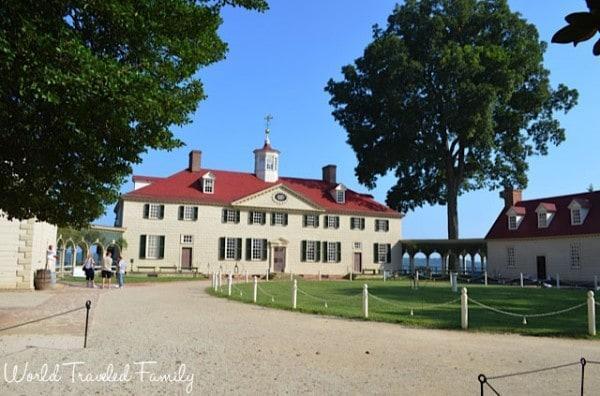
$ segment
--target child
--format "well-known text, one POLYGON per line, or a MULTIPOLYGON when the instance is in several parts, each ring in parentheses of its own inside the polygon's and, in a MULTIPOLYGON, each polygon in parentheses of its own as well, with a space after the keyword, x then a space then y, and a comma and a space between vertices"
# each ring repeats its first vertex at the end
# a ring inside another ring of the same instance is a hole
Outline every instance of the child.
POLYGON ((86 276, 86 287, 90 288, 94 288, 95 287, 94 283, 95 269, 94 271, 95 262, 93 258, 91 253, 88 253, 86 260, 85 260, 83 268, 86 276))
POLYGON ((120 257, 118 262, 117 275, 118 284, 120 289, 124 288, 124 279, 126 271, 127 265, 126 260, 122 257, 120 257))

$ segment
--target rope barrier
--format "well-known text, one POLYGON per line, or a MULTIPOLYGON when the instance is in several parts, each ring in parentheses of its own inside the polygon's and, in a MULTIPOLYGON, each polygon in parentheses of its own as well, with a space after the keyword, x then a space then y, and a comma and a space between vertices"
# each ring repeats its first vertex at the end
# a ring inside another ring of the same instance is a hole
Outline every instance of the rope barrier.
MULTIPOLYGON (((412 311, 415 309, 413 308, 405 308, 390 300, 385 299, 377 296, 369 292, 369 295, 375 299, 375 300, 389 304, 395 306, 395 307, 412 311)), ((442 303, 436 304, 430 304, 426 306, 423 306, 423 310, 428 309, 435 308, 443 306, 450 305, 459 301, 460 301, 460 297, 459 297, 452 300, 442 303)))
POLYGON ((232 286, 235 290, 239 291, 239 294, 241 298, 243 295, 243 291, 234 284, 232 286))
POLYGON ((564 368, 572 366, 581 365, 580 361, 576 362, 553 366, 539 369, 507 374, 490 377, 487 377, 487 380, 495 380, 513 377, 517 376, 534 374, 536 373, 548 371, 564 368))
POLYGON ((481 307, 492 311, 497 313, 502 314, 509 316, 523 318, 537 318, 544 317, 553 316, 572 311, 578 309, 587 305, 587 302, 580 304, 567 308, 561 310, 543 313, 537 314, 520 314, 512 312, 502 310, 482 303, 469 297, 468 296, 468 300, 481 307))
POLYGON ((85 305, 84 307, 77 308, 67 311, 55 314, 41 318, 18 324, 11 326, 0 328, 0 332, 5 331, 12 329, 39 322, 45 320, 51 319, 55 317, 62 316, 67 314, 85 309, 86 309, 85 305))
POLYGON ((271 298, 271 302, 275 302, 275 296, 265 291, 261 286, 257 284, 257 287, 258 291, 259 291, 271 298))
POLYGON ((306 292, 299 288, 298 287, 297 291, 304 295, 317 301, 319 301, 324 302, 325 308, 328 308, 328 304, 327 300, 324 299, 319 297, 314 296, 306 292))

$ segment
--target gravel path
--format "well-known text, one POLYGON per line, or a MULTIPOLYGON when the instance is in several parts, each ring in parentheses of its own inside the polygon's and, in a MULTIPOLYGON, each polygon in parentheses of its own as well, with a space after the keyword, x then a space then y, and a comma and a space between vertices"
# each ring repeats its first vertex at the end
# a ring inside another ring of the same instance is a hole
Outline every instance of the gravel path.
MULTIPOLYGON (((203 281, 128 287, 124 290, 97 290, 75 289, 58 292, 48 300, 53 302, 50 312, 54 312, 62 296, 72 302, 94 297, 93 319, 87 349, 82 350, 81 324, 69 316, 67 322, 73 331, 57 334, 53 326, 64 329, 63 319, 51 319, 46 326, 0 334, 0 394, 78 394, 82 393, 117 394, 185 394, 188 389, 194 394, 363 394, 458 395, 479 394, 477 375, 482 372, 491 375, 527 370, 575 361, 584 356, 592 360, 600 360, 600 343, 582 340, 539 338, 466 332, 412 329, 390 324, 347 320, 275 310, 214 298, 204 292, 209 282, 203 281), (58 363, 60 381, 7 383, 3 370, 6 363, 10 381, 14 366, 19 365, 19 375, 27 361, 29 372, 39 372, 43 364, 48 363, 50 373, 58 363), (123 373, 126 365, 131 365, 127 380, 110 382, 85 382, 76 377, 106 373, 112 363, 116 375, 123 373), (144 371, 171 375, 180 382, 150 381, 150 373, 140 379, 141 361, 154 361, 145 364, 144 371), (85 362, 75 367, 76 379, 72 382, 73 365, 69 362, 85 362), (185 372, 179 377, 174 373, 185 364, 185 372)), ((502 394, 520 395, 579 394, 580 367, 574 367, 527 376, 494 381, 493 385, 502 394)), ((586 388, 591 392, 600 388, 600 366, 589 365, 586 371, 586 388)))

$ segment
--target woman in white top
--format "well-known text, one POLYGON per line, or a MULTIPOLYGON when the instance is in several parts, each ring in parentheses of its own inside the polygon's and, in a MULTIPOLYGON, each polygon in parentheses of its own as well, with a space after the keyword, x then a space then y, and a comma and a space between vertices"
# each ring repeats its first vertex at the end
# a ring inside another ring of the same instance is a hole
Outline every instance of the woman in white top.
POLYGON ((94 282, 94 278, 95 272, 94 268, 95 264, 95 260, 93 258, 91 253, 88 253, 87 257, 84 263, 83 268, 84 271, 86 276, 86 287, 90 288, 94 288, 95 287, 94 282))
POLYGON ((117 275, 118 287, 122 289, 123 287, 124 289, 124 279, 127 266, 127 264, 124 258, 120 257, 117 264, 117 275))

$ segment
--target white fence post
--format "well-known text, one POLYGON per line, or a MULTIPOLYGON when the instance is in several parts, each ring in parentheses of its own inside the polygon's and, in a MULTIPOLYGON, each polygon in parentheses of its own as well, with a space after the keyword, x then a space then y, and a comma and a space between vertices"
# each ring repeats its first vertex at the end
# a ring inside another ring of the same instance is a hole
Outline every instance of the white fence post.
POLYGON ((520 273, 520 287, 523 288, 524 286, 524 284, 523 273, 520 273))
POLYGON ((257 301, 257 295, 258 281, 257 276, 254 276, 253 294, 253 303, 256 303, 257 301))
POLYGON ((556 275, 556 286, 559 290, 560 288, 560 275, 558 272, 556 275))
POLYGON ((594 292, 592 291, 588 291, 588 334, 595 337, 596 333, 595 303, 594 292))
POLYGON ((451 288, 453 288, 453 272, 449 272, 449 280, 451 288))
POLYGON ((321 274, 321 270, 319 270, 318 273, 318 281, 321 281, 322 277, 321 274))
POLYGON ((297 292, 298 288, 297 284, 297 280, 294 280, 293 283, 292 301, 292 305, 293 309, 296 309, 297 307, 297 292))
POLYGON ((366 284, 364 284, 363 289, 363 314, 364 318, 368 318, 368 285, 366 284))
POLYGON ((419 272, 420 271, 416 270, 415 275, 415 286, 417 290, 419 286, 419 272))
POLYGON ((488 274, 486 269, 484 272, 484 285, 487 286, 488 286, 488 274))
POLYGON ((216 282, 216 276, 215 272, 213 272, 211 277, 212 281, 212 286, 214 291, 218 290, 217 289, 216 282))
POLYGON ((245 273, 245 283, 248 283, 248 271, 246 268, 245 273))
POLYGON ((266 281, 270 281, 269 280, 270 271, 269 268, 267 268, 266 275, 266 281))
POLYGON ((457 278, 458 274, 457 272, 453 272, 452 274, 451 272, 452 282, 452 290, 453 292, 457 292, 458 290, 458 280, 457 278))
POLYGON ((468 329, 468 299, 467 288, 462 288, 461 297, 461 328, 465 330, 468 329))
POLYGON ((228 296, 231 296, 232 294, 232 282, 233 284, 232 274, 233 273, 229 272, 227 280, 228 280, 228 296))

